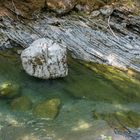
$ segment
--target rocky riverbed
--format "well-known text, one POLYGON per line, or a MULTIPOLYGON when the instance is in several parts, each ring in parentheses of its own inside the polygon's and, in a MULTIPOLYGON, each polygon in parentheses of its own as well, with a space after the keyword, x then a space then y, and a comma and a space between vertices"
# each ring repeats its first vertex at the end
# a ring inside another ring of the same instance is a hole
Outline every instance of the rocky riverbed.
MULTIPOLYGON (((6 8, 17 14, 15 15, 3 14, 0 19, 0 106, 0 136, 2 140, 79 140, 77 139, 86 140, 140 140, 140 112, 140 63, 139 64, 140 57, 140 19, 139 15, 134 15, 131 9, 124 7, 105 6, 87 14, 79 12, 75 9, 68 14, 62 4, 58 10, 58 14, 63 9, 66 13, 62 15, 55 14, 53 8, 50 4, 53 11, 49 12, 45 10, 35 14, 32 18, 26 16, 28 9, 24 9, 22 16, 18 10, 12 9, 16 1, 6 8), (19 56, 22 52, 23 48, 28 48, 33 42, 40 38, 47 38, 53 40, 54 43, 67 47, 70 54, 68 58, 69 75, 64 78, 53 80, 42 80, 31 77, 26 74, 21 66, 19 56)), ((40 6, 43 7, 41 2, 36 8, 40 11, 40 6)), ((82 7, 76 5, 78 9, 82 7)))
POLYGON ((140 87, 139 74, 131 71, 127 73, 123 71, 110 66, 102 65, 91 63, 86 63, 82 61, 76 61, 69 56, 68 59, 69 75, 65 78, 53 80, 42 80, 34 78, 26 74, 21 66, 19 55, 17 55, 17 48, 12 51, 10 50, 2 51, 2 55, 0 55, 0 79, 1 91, 10 94, 15 96, 7 96, 7 94, 3 94, 0 98, 0 112, 1 110, 0 119, 0 136, 2 140, 17 140, 21 139, 26 140, 26 139, 33 140, 58 140, 63 139, 74 140, 81 139, 85 140, 89 139, 102 140, 138 140, 140 136, 139 134, 140 118, 140 103, 140 94, 139 96, 140 87), (16 90, 14 85, 18 86, 16 90))

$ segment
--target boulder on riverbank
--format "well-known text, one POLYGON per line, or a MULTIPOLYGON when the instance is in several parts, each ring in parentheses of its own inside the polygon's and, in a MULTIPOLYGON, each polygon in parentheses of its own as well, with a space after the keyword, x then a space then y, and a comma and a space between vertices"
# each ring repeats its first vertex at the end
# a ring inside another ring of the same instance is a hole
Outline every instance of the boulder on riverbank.
POLYGON ((60 77, 64 77, 67 76, 68 72, 67 62, 66 57, 66 48, 61 46, 61 45, 56 43, 49 39, 42 38, 35 41, 26 49, 22 52, 21 56, 22 64, 24 69, 29 75, 43 79, 52 79, 60 77))

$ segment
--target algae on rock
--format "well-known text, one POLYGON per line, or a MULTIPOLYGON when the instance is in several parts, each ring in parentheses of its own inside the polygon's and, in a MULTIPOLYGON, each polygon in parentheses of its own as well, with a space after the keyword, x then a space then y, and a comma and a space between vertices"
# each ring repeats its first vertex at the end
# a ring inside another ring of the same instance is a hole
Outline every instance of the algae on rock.
POLYGON ((23 96, 13 99, 12 103, 11 101, 11 106, 12 110, 22 111, 26 111, 31 109, 32 105, 32 104, 31 100, 27 97, 26 96, 23 96))
POLYGON ((114 103, 139 102, 140 100, 140 81, 134 77, 131 76, 124 71, 117 69, 113 67, 94 63, 90 63, 82 61, 75 60, 69 57, 68 60, 69 67, 69 71, 70 75, 64 79, 68 86, 67 85, 64 89, 66 93, 71 94, 75 97, 82 98, 84 98, 96 101, 102 101, 114 103), (75 84, 72 83, 74 82, 75 84))
POLYGON ((56 98, 52 98, 54 99, 46 100, 37 105, 33 110, 33 114, 38 117, 45 118, 49 119, 47 120, 51 120, 55 119, 55 118, 58 114, 59 113, 60 101, 61 103, 60 99, 56 98))
POLYGON ((12 82, 5 82, 1 84, 0 87, 0 97, 12 98, 16 96, 20 93, 20 89, 19 85, 11 83, 12 82))
POLYGON ((95 111, 93 113, 93 118, 98 120, 102 119, 100 120, 103 120, 107 121, 109 125, 113 128, 118 128, 116 129, 122 130, 128 128, 138 128, 140 125, 140 113, 135 112, 131 111, 118 111, 106 114, 104 113, 99 113, 95 111))
POLYGON ((128 98, 126 98, 131 100, 135 98, 140 97, 140 81, 137 77, 138 73, 132 70, 123 70, 116 68, 112 66, 109 66, 101 64, 91 63, 85 62, 81 62, 83 65, 87 67, 98 75, 102 76, 103 77, 117 90, 121 93, 122 93, 121 95, 122 99, 124 98, 125 100, 125 94, 127 94, 128 98))

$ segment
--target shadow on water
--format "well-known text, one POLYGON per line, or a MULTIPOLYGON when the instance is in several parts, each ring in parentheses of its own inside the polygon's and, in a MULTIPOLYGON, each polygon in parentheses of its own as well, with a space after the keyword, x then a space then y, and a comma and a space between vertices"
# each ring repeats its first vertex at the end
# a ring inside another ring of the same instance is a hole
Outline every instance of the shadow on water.
MULTIPOLYGON (((69 69, 69 75, 65 78, 58 79, 52 80, 45 80, 37 79, 27 75, 22 68, 19 56, 14 53, 10 51, 0 52, 0 83, 7 81, 18 84, 21 88, 21 92, 19 97, 25 96, 29 98, 32 102, 32 107, 27 111, 18 110, 16 111, 12 109, 11 104, 13 98, 6 99, 0 98, 0 137, 4 140, 51 140, 49 139, 64 140, 66 139, 71 140, 99 140, 97 139, 109 140, 126 139, 122 136, 116 135, 113 130, 117 128, 119 130, 124 131, 128 128, 140 128, 140 81, 136 77, 140 77, 138 73, 136 73, 131 70, 125 72, 121 70, 108 66, 91 63, 87 63, 76 60, 70 58, 68 59, 69 69), (33 115, 32 111, 36 105, 43 101, 47 99, 51 99, 53 98, 59 98, 61 101, 61 106, 59 110, 59 113, 55 119, 50 121, 42 118, 38 118, 33 115)), ((24 107, 24 104, 20 105, 24 107)))

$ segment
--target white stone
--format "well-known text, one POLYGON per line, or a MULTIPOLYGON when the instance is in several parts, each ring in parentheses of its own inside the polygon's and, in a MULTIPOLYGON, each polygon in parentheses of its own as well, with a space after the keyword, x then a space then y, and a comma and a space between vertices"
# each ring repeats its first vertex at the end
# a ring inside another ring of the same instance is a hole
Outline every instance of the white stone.
POLYGON ((42 38, 33 42, 29 47, 22 51, 21 55, 22 65, 24 69, 29 75, 43 79, 50 79, 67 76, 68 72, 67 62, 66 57, 67 53, 66 52, 66 48, 56 43, 49 39, 43 38, 42 38))
POLYGON ((101 14, 108 17, 109 16, 113 13, 113 7, 108 5, 105 6, 100 9, 101 14))
POLYGON ((100 15, 100 11, 98 10, 96 10, 92 12, 91 15, 92 17, 96 17, 100 15))

